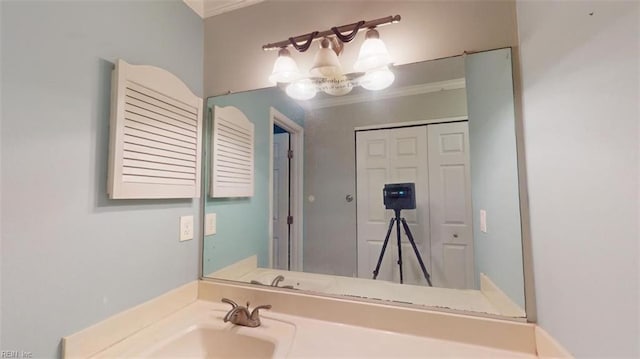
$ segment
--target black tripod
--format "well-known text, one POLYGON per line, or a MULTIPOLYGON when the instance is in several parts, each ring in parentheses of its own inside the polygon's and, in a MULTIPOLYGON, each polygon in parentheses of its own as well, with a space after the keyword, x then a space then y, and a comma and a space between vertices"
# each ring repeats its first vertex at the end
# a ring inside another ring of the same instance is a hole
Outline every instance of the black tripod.
POLYGON ((397 264, 399 265, 400 283, 403 284, 402 250, 401 243, 401 236, 400 223, 401 223, 412 247, 415 253, 424 276, 429 286, 432 286, 429 273, 427 271, 424 263, 415 242, 411 232, 406 222, 405 218, 401 217, 400 216, 401 209, 394 209, 395 217, 390 220, 389 226, 375 270, 373 272, 373 280, 377 278, 379 271, 393 227, 395 221, 396 224, 397 234, 398 259, 397 264))

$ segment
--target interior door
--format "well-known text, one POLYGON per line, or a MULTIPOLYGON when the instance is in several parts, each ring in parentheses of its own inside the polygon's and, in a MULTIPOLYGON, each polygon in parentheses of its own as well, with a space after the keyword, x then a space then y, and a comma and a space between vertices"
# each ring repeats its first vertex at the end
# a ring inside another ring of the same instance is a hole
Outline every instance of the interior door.
POLYGON ((469 156, 468 122, 457 122, 432 125, 428 126, 429 191, 430 195, 431 224, 432 274, 434 286, 460 289, 475 288, 474 281, 474 255, 472 229, 472 213, 469 156))
POLYGON ((289 177, 289 160, 288 156, 290 137, 290 133, 278 133, 274 135, 274 145, 273 187, 273 238, 274 268, 288 270, 289 268, 289 225, 287 219, 289 215, 290 206, 289 177))
MULTIPOLYGON (((388 183, 415 182, 417 208, 413 210, 403 210, 401 214, 407 221, 428 271, 430 267, 429 214, 429 204, 427 161, 427 126, 411 127, 356 132, 357 216, 358 277, 371 278, 381 251, 390 220, 393 216, 393 211, 384 209, 382 194, 384 184, 388 183)), ((402 235, 402 251, 404 283, 413 284, 426 284, 415 254, 403 230, 402 235)), ((399 282, 398 253, 396 231, 394 226, 377 279, 399 282)))

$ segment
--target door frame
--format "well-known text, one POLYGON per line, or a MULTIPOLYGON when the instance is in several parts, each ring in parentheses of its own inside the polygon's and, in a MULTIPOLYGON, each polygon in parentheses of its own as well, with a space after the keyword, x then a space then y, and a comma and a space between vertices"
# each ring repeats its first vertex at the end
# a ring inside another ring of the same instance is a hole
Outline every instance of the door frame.
POLYGON ((269 149, 270 153, 269 162, 269 224, 268 228, 269 248, 269 265, 272 269, 274 261, 273 239, 273 211, 274 195, 273 190, 274 180, 273 176, 274 162, 273 156, 274 156, 273 146, 274 142, 273 127, 277 125, 290 133, 290 147, 293 151, 294 155, 291 161, 289 170, 291 182, 290 183, 290 212, 294 219, 290 227, 291 259, 291 266, 290 270, 297 271, 303 271, 303 173, 304 151, 304 128, 293 121, 273 107, 270 107, 270 114, 269 149))

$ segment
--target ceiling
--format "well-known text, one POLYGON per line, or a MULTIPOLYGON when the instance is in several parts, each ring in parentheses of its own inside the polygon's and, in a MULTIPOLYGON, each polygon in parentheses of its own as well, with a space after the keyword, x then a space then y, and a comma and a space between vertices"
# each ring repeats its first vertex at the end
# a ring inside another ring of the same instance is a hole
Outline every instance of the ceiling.
POLYGON ((252 5, 265 1, 266 0, 182 0, 202 18, 207 18, 252 5))

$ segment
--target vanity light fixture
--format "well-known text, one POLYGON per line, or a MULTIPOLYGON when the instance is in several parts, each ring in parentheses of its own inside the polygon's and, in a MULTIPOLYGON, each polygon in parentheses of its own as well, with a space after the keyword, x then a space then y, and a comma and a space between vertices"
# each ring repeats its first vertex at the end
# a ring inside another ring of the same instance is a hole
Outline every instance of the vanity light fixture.
POLYGON ((283 84, 286 88, 286 93, 291 97, 298 100, 307 100, 312 98, 320 91, 335 96, 347 95, 355 86, 360 86, 368 90, 381 90, 390 86, 396 78, 388 66, 392 63, 389 53, 376 28, 383 25, 400 22, 401 17, 398 15, 368 21, 364 21, 332 28, 323 32, 316 31, 271 44, 264 45, 262 50, 279 50, 278 55, 271 74, 268 79, 275 84, 283 84), (339 59, 345 43, 351 42, 361 30, 367 30, 365 38, 353 67, 356 72, 344 74, 339 59), (304 74, 299 70, 288 49, 289 45, 299 52, 306 52, 315 40, 321 40, 319 49, 315 56, 312 66, 308 74, 304 74))

